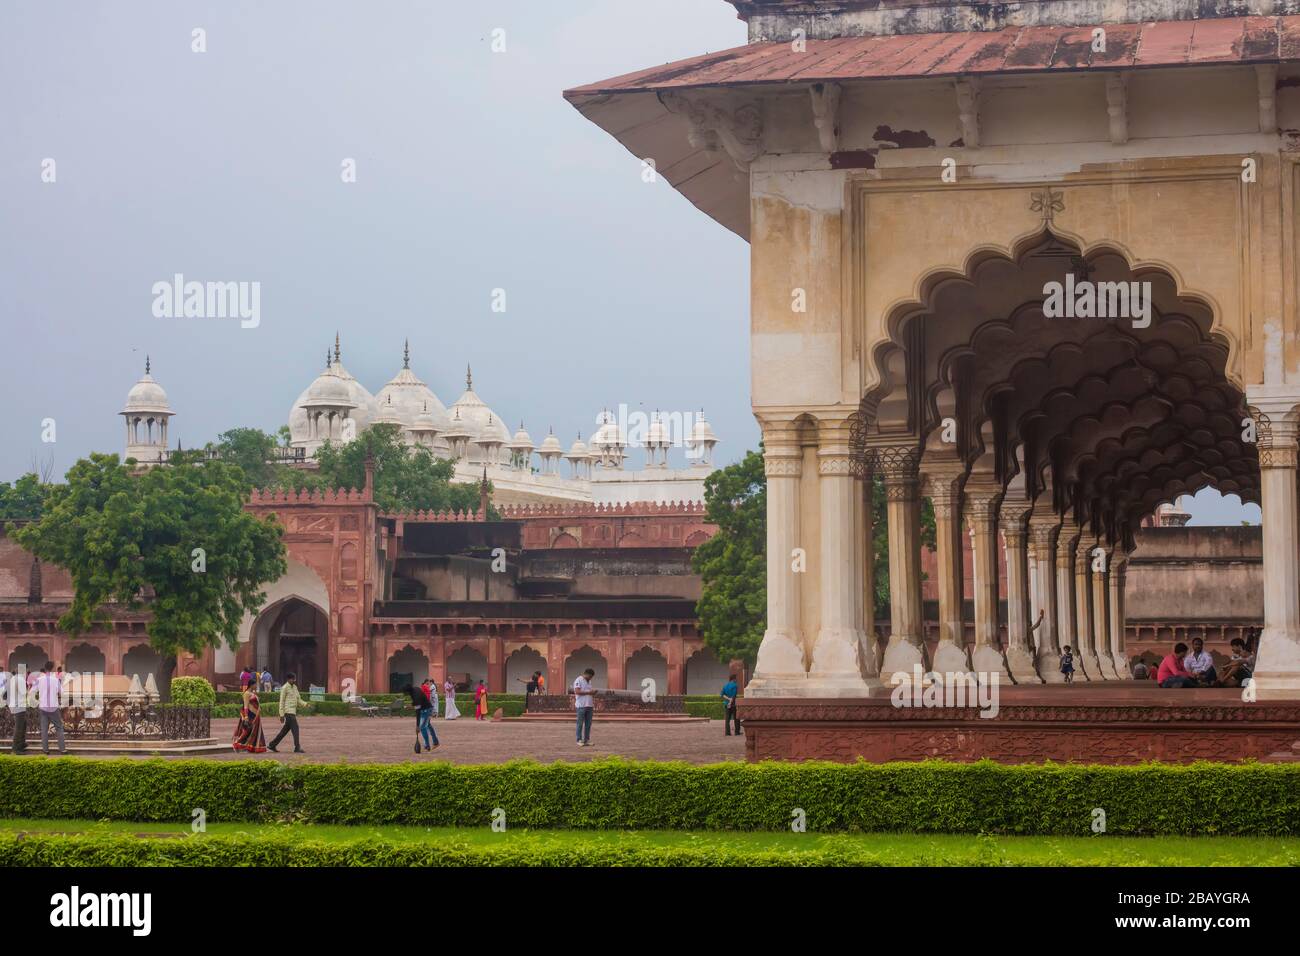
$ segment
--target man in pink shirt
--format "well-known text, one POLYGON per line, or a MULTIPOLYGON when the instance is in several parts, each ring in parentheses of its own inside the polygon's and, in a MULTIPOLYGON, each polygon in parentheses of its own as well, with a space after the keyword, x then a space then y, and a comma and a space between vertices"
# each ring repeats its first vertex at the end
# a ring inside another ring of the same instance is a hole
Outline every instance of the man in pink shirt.
POLYGON ((1188 650, 1186 643, 1179 642, 1174 647, 1173 652, 1161 660, 1156 678, 1159 688, 1184 688, 1197 686, 1197 680, 1185 669, 1184 658, 1188 650))

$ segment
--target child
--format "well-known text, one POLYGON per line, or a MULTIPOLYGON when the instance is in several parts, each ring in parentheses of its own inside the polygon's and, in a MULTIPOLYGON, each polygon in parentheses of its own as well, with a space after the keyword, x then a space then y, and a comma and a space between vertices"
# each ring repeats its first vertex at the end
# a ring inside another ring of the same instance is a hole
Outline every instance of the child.
POLYGON ((1063 675, 1066 683, 1072 683, 1074 668, 1072 650, 1070 646, 1066 645, 1063 650, 1060 663, 1060 670, 1063 675))

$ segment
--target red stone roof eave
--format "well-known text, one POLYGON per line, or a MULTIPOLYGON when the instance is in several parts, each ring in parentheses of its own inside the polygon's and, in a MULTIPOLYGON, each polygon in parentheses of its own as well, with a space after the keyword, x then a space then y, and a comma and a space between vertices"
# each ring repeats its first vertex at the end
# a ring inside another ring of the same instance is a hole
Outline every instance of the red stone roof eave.
POLYGON ((941 34, 906 34, 807 41, 806 52, 795 52, 789 42, 762 42, 686 59, 565 90, 564 97, 574 103, 592 96, 691 89, 881 79, 917 79, 983 75, 1132 70, 1185 66, 1278 64, 1300 62, 1300 15, 1075 26, 1012 27, 1000 31, 941 34), (1096 54, 1091 50, 1093 29, 1106 29, 1107 52, 1096 54))

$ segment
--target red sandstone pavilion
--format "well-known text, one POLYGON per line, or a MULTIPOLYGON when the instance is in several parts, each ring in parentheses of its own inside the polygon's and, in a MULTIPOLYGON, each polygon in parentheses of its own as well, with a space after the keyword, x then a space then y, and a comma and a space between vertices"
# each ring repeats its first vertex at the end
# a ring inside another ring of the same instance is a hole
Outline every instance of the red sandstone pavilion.
POLYGON ((749 27, 749 44, 567 90, 566 98, 720 224, 750 241, 752 404, 763 433, 768 481, 768 625, 742 708, 750 757, 1078 759, 1119 761, 1295 756, 1300 739, 1300 527, 1297 503, 1297 432, 1300 428, 1300 309, 1296 207, 1300 189, 1300 5, 1262 0, 1240 2, 1049 0, 999 5, 903 0, 730 0, 749 27), (1162 504, 1207 486, 1262 505, 1263 626, 1252 703, 1233 690, 1161 691, 1133 685, 1127 664, 1124 577, 1140 524, 1162 504), (892 709, 888 686, 917 666, 947 674, 997 675, 1004 690, 998 717, 983 720, 971 709, 892 709), (873 632, 868 476, 883 477, 888 500, 889 622, 878 643, 873 632), (1047 318, 1043 298, 1066 279, 1104 295, 1141 286, 1141 314, 1047 318), (922 496, 934 502, 939 635, 933 649, 925 643, 919 523, 922 496), (974 648, 968 654, 961 554, 971 534, 974 648), (1059 653, 1074 648, 1083 680, 1060 687, 1059 653), (1005 643, 997 598, 1006 593, 1005 643))

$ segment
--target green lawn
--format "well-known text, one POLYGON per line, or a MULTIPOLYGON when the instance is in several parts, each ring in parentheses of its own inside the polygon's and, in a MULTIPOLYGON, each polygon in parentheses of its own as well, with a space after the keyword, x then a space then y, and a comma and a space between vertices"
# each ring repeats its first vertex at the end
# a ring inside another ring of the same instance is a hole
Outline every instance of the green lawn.
MULTIPOLYGON (((553 831, 517 829, 495 834, 489 828, 359 827, 300 824, 296 825, 208 823, 208 837, 304 841, 337 845, 375 841, 403 845, 441 845, 469 851, 511 846, 546 856, 550 850, 569 855, 587 845, 595 849, 675 848, 702 854, 748 852, 797 856, 810 851, 831 851, 839 858, 866 865, 1121 865, 1144 866, 1192 865, 1300 866, 1300 838, 1214 837, 1043 837, 877 834, 828 834, 644 831, 553 831)), ((51 833, 204 839, 191 833, 188 823, 175 824, 70 820, 0 819, 0 835, 51 833)))

